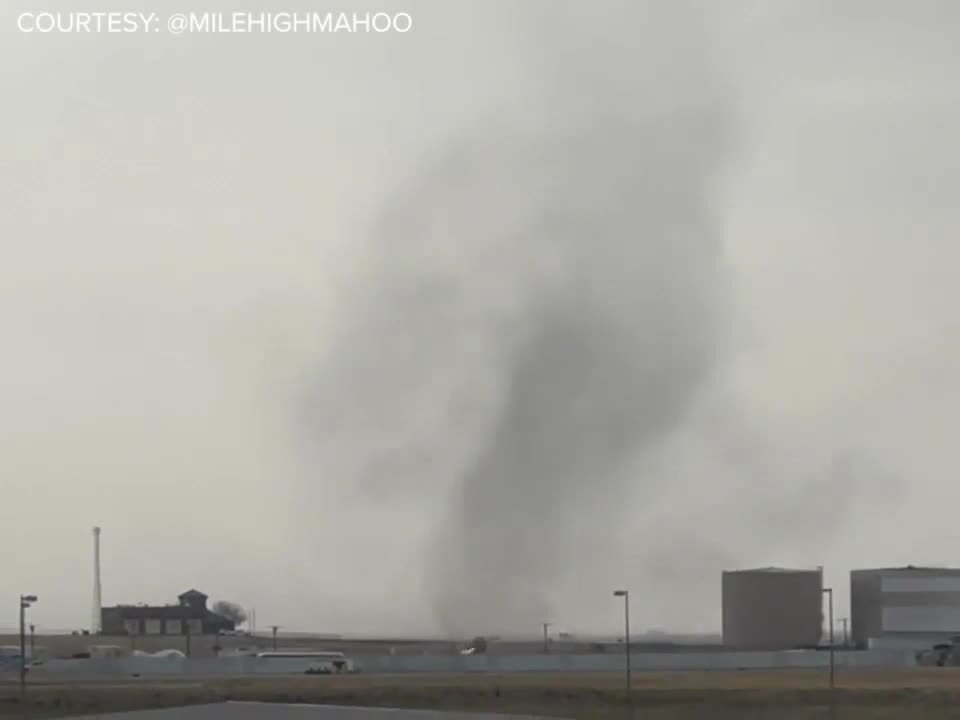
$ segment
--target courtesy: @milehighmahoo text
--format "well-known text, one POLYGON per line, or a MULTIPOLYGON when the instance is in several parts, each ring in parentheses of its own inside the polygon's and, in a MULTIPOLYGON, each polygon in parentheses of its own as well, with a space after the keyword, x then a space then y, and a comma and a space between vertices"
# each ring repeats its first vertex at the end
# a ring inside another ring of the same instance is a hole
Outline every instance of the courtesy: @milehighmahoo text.
POLYGON ((248 34, 252 33, 309 34, 328 34, 332 33, 361 34, 409 33, 413 28, 413 16, 404 12, 199 12, 179 12, 164 14, 153 12, 95 12, 69 11, 65 12, 23 12, 16 17, 17 29, 23 33, 55 34, 102 33, 164 33, 176 35, 189 34, 248 34))

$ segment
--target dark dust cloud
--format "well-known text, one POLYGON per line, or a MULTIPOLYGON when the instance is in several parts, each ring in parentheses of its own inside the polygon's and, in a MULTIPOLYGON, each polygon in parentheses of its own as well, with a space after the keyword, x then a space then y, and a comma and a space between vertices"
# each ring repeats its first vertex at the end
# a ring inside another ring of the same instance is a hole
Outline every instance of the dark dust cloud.
POLYGON ((623 469, 677 427, 721 355, 726 282, 721 242, 710 205, 710 190, 728 154, 732 107, 713 71, 694 8, 686 4, 616 4, 627 29, 620 31, 598 15, 550 13, 550 26, 531 24, 517 63, 536 78, 525 104, 494 107, 489 117, 429 151, 383 210, 372 243, 372 270, 350 300, 334 348, 340 358, 323 372, 315 405, 323 407, 325 432, 341 453, 351 454, 352 481, 374 498, 438 502, 441 511, 425 556, 425 585, 440 628, 454 633, 529 630, 549 614, 549 594, 563 575, 577 534, 570 530, 588 507, 619 502, 628 482, 623 469), (604 27, 607 41, 588 42, 583 31, 604 27), (424 421, 424 409, 440 404, 445 410, 424 421))

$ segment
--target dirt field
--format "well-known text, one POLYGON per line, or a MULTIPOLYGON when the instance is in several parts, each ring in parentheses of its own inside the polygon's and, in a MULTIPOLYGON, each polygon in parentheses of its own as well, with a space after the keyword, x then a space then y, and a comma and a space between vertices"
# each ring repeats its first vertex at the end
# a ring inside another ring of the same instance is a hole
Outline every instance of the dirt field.
MULTIPOLYGON (((87 713, 161 707, 224 700, 247 700, 425 708, 531 714, 602 720, 629 717, 621 675, 563 675, 461 676, 345 676, 198 682, 103 683, 83 686, 39 685, 29 688, 27 705, 30 718, 52 718, 87 713)), ((792 718, 830 718, 830 695, 824 673, 817 671, 763 672, 639 673, 634 678, 633 717, 661 720, 792 718)), ((901 672, 838 673, 835 717, 847 720, 910 718, 927 719, 960 718, 960 670, 938 668, 901 672)), ((16 685, 0 686, 0 717, 23 717, 16 685)))

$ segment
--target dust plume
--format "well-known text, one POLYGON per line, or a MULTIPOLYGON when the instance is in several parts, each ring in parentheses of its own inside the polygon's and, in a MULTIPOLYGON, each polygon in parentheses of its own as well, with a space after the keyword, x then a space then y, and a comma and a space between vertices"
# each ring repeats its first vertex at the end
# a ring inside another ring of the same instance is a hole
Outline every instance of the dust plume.
POLYGON ((442 516, 426 552, 426 587, 443 630, 460 633, 531 629, 549 614, 549 593, 563 576, 572 547, 586 535, 577 525, 592 505, 617 503, 630 479, 624 467, 676 428, 722 353, 726 282, 720 238, 710 210, 710 187, 728 152, 731 108, 690 5, 621 3, 615 13, 629 30, 612 31, 609 18, 552 10, 550 27, 529 25, 519 40, 536 82, 525 103, 494 108, 496 120, 482 121, 428 153, 423 167, 383 210, 372 245, 377 270, 353 303, 334 347, 346 360, 317 401, 325 405, 349 388, 323 432, 328 438, 361 427, 363 436, 334 443, 362 453, 353 477, 384 498, 386 477, 396 498, 412 488, 423 502, 437 502, 442 516))

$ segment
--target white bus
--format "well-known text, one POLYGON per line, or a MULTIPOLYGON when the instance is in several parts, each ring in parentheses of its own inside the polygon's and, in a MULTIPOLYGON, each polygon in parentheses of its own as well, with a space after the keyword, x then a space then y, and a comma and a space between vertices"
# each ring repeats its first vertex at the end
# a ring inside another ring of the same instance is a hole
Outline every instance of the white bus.
POLYGON ((256 657, 265 660, 304 660, 307 665, 306 673, 332 673, 355 672, 356 668, 353 662, 341 652, 327 651, 293 650, 289 651, 278 651, 258 652, 256 657))

